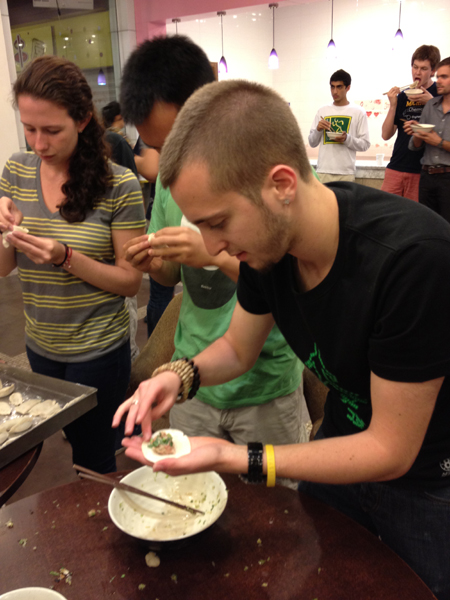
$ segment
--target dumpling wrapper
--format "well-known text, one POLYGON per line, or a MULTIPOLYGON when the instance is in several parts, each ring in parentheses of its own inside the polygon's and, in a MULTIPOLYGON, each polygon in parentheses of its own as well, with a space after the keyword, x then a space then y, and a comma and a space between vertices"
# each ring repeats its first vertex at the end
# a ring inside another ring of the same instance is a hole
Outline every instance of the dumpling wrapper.
POLYGON ((8 419, 1 423, 0 424, 0 433, 8 432, 13 425, 14 423, 14 420, 12 419, 8 419))
POLYGON ((19 392, 16 392, 12 393, 9 399, 9 402, 14 405, 17 406, 23 403, 23 397, 21 393, 19 392))
POLYGON ((10 415, 12 410, 8 402, 0 402, 0 415, 10 415))
POLYGON ((15 385, 13 382, 12 384, 4 386, 0 388, 0 398, 3 397, 5 397, 9 395, 14 391, 15 385))
POLYGON ((18 406, 17 405, 16 412, 23 415, 29 412, 31 408, 35 406, 36 404, 40 403, 40 399, 31 399, 26 401, 22 404, 18 406))
MULTIPOLYGON (((8 234, 13 233, 9 230, 8 230, 2 233, 2 238, 3 246, 8 249, 10 245, 6 238, 8 234)), ((29 230, 25 227, 13 225, 13 231, 21 231, 24 233, 29 233, 29 230)))
POLYGON ((21 433, 27 430, 32 427, 33 423, 33 421, 32 417, 27 416, 20 419, 17 419, 13 426, 9 431, 10 434, 14 434, 21 433))
POLYGON ((175 448, 175 453, 162 455, 156 453, 149 445, 151 442, 161 431, 155 432, 150 440, 142 443, 142 451, 145 458, 149 461, 153 463, 169 458, 176 458, 191 453, 191 448, 189 439, 182 431, 174 429, 164 429, 163 431, 171 435, 173 439, 173 443, 175 448))
POLYGON ((34 405, 28 412, 28 414, 35 416, 48 417, 53 415, 60 411, 60 407, 55 400, 46 400, 34 405))

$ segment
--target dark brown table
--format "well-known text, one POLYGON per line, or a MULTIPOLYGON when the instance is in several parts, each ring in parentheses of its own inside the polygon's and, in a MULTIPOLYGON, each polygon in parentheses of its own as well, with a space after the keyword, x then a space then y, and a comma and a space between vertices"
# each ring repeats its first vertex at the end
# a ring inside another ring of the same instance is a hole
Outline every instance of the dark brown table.
POLYGON ((107 502, 111 490, 106 486, 88 481, 79 481, 43 492, 4 507, 0 511, 0 594, 19 587, 52 586, 69 600, 135 599, 150 600, 229 600, 233 599, 256 600, 337 600, 351 598, 362 600, 431 600, 435 597, 409 567, 379 540, 354 522, 319 502, 286 488, 244 485, 237 476, 224 476, 229 492, 228 504, 222 516, 212 527, 175 550, 160 551, 161 565, 155 569, 147 567, 144 559, 149 547, 125 535, 112 524, 107 511, 107 502), (63 566, 72 573, 72 584, 56 583, 51 571, 58 571, 63 566), (87 516, 91 508, 99 511, 95 517, 87 516), (10 519, 13 524, 12 529, 4 526, 10 519))
POLYGON ((16 459, 7 465, 0 469, 0 507, 4 505, 13 495, 19 488, 28 476, 36 463, 42 448, 43 442, 40 442, 39 444, 16 459))

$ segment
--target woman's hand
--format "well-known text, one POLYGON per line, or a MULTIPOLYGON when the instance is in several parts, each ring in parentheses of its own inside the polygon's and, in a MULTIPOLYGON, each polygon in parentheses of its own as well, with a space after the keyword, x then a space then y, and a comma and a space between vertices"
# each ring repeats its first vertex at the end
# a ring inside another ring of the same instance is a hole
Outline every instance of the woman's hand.
POLYGON ((0 231, 3 232, 8 230, 12 230, 14 225, 20 225, 23 219, 23 215, 11 199, 5 196, 0 198, 0 231))
POLYGON ((175 373, 171 371, 166 371, 153 378, 146 380, 140 384, 134 395, 119 406, 113 418, 112 427, 118 427, 123 416, 128 412, 125 424, 125 435, 129 435, 133 432, 135 424, 141 424, 142 428, 143 438, 146 442, 149 440, 152 434, 152 421, 158 419, 168 411, 174 404, 178 396, 181 383, 180 377, 175 373))
POLYGON ((124 438, 123 443, 128 457, 141 463, 151 465, 154 471, 161 471, 172 476, 194 473, 212 471, 235 473, 246 472, 247 451, 246 446, 238 446, 230 442, 221 439, 209 437, 190 437, 191 453, 178 458, 166 458, 155 463, 147 461, 142 452, 142 437, 136 436, 131 438, 124 438), (235 461, 240 457, 244 460, 244 468, 238 466, 239 461, 235 461))
POLYGON ((66 250, 64 244, 54 239, 34 236, 19 230, 12 232, 7 236, 7 241, 18 250, 22 252, 32 261, 36 264, 59 264, 64 261, 66 250))

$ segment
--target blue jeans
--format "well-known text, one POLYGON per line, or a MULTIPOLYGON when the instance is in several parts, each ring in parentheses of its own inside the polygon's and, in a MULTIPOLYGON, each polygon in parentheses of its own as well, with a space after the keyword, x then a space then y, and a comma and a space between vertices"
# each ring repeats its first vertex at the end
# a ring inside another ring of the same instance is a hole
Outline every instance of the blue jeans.
POLYGON ((150 277, 150 296, 147 308, 147 326, 148 336, 149 338, 157 324, 163 313, 173 297, 174 291, 174 287, 168 287, 160 284, 150 277))
MULTIPOLYGON (((305 482, 300 482, 299 490, 320 500, 338 510, 359 523, 378 536, 410 566, 428 586, 439 600, 450 600, 450 485, 440 489, 424 491, 396 487, 385 483, 369 483, 346 485, 334 485, 305 482)), ((316 439, 322 437, 320 430, 316 439)))
POLYGON ((112 418, 117 408, 124 400, 130 377, 131 364, 129 340, 119 348, 99 358, 85 362, 67 363, 54 361, 41 356, 27 347, 27 354, 31 367, 34 372, 76 383, 97 388, 97 406, 68 425, 64 429, 68 440, 72 447, 72 455, 74 463, 101 473, 116 472, 115 451, 116 430, 111 428, 112 418))

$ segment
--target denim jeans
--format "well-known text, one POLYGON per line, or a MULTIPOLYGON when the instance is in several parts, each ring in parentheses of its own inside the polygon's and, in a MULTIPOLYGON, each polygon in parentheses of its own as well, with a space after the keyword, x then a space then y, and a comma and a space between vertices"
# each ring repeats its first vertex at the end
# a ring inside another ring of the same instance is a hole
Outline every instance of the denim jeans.
POLYGON ((148 336, 149 338, 157 324, 163 313, 173 297, 174 291, 174 287, 168 287, 160 284, 150 277, 150 296, 147 307, 147 326, 148 336))
MULTIPOLYGON (((450 485, 443 488, 425 491, 402 488, 384 483, 369 483, 346 485, 334 485, 305 482, 300 482, 299 490, 328 504, 358 522, 376 535, 402 558, 422 579, 439 600, 450 600, 450 485)), ((319 431, 319 438, 323 437, 319 431)))
POLYGON ((131 368, 130 345, 128 340, 124 345, 113 351, 96 359, 84 362, 70 363, 59 362, 48 359, 36 353, 27 347, 27 354, 31 367, 34 372, 76 383, 97 388, 97 406, 68 425, 64 429, 68 440, 72 447, 72 455, 74 464, 78 464, 101 473, 116 472, 115 451, 116 430, 111 428, 112 418, 117 408, 124 400, 129 381, 131 368))

